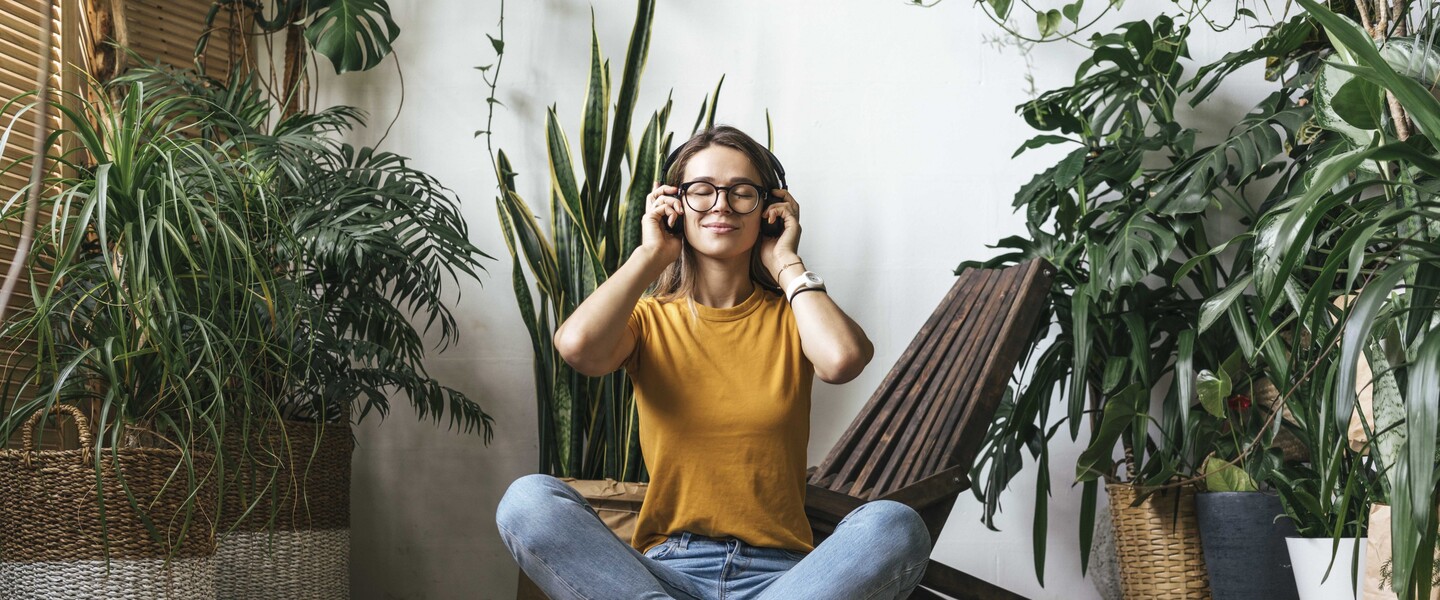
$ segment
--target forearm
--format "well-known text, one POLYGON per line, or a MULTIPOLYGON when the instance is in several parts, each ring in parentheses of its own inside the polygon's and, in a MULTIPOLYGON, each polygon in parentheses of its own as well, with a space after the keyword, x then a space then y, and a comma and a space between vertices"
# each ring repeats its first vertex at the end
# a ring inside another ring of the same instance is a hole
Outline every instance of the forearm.
MULTIPOLYGON (((814 366, 818 377, 828 383, 836 384, 848 382, 858 376, 873 357, 873 346, 861 327, 842 310, 828 293, 817 291, 797 293, 791 303, 801 338, 803 350, 814 366)), ((782 274, 782 285, 786 284, 804 270, 791 269, 782 274)))
POLYGON ((619 366, 608 363, 614 362, 617 345, 623 341, 629 317, 640 297, 663 269, 664 265, 642 249, 637 249, 621 267, 576 308, 557 330, 554 338, 556 346, 565 360, 582 373, 595 374, 601 371, 608 372, 619 366))

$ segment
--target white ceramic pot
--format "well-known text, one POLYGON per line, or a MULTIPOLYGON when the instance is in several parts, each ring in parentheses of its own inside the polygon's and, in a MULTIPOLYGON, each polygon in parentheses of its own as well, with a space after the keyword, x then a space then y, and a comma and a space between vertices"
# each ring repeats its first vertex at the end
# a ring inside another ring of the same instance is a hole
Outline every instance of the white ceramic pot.
MULTIPOLYGON (((1300 600, 1353 600, 1359 597, 1359 582, 1352 574, 1352 562, 1355 558, 1357 543, 1355 538, 1340 538, 1338 548, 1334 548, 1334 540, 1330 538, 1299 538, 1291 537, 1286 539, 1300 600), (1331 568, 1332 548, 1334 552, 1333 569, 1331 568), (1327 569, 1331 569, 1329 577, 1325 578, 1327 569)), ((1360 554, 1358 568, 1359 580, 1363 581, 1365 570, 1365 558, 1363 550, 1360 554)), ((1365 539, 1361 538, 1358 543, 1359 548, 1365 548, 1365 539)))

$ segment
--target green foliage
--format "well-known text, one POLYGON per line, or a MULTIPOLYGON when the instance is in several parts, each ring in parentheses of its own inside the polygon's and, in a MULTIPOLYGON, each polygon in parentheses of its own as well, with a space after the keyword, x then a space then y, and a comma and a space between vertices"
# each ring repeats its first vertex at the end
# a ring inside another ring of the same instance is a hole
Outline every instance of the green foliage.
MULTIPOLYGON (((1091 419, 1090 436, 1075 468, 1077 481, 1086 483, 1080 526, 1083 555, 1094 520, 1095 481, 1115 474, 1114 456, 1127 457, 1125 477, 1145 491, 1178 478, 1193 475, 1230 430, 1214 408, 1223 390, 1197 378, 1197 371, 1219 371, 1240 345, 1239 368, 1270 363, 1245 327, 1212 327, 1215 322, 1247 323, 1251 304, 1239 297, 1252 255, 1244 243, 1250 234, 1212 241, 1213 213, 1254 215, 1258 202, 1247 199, 1246 191, 1263 185, 1284 186, 1310 158, 1301 138, 1312 112, 1295 86, 1305 78, 1289 79, 1231 128, 1223 141, 1207 147, 1196 143, 1199 132, 1176 120, 1177 104, 1209 93, 1240 66, 1301 45, 1298 24, 1273 33, 1250 52, 1235 53, 1187 78, 1184 73, 1189 28, 1163 15, 1152 22, 1132 22, 1090 40, 1093 54, 1079 66, 1074 85, 1045 93, 1017 108, 1029 124, 1044 133, 1025 143, 1018 152, 1058 144, 1075 147, 1020 189, 1013 204, 1026 215, 1026 235, 999 240, 1004 252, 984 266, 1006 265, 1040 256, 1059 269, 1048 300, 1053 338, 1042 327, 1032 340, 1031 355, 1043 348, 1030 379, 1003 409, 990 431, 972 479, 985 482, 974 491, 987 505, 987 525, 999 503, 995 499, 1018 470, 1022 446, 1040 459, 1050 438, 1063 424, 1076 440, 1082 419, 1091 419), (1066 390, 1066 413, 1053 421, 1047 407, 1057 390, 1066 390), (1217 302, 1207 302, 1235 282, 1239 289, 1217 302), (1191 411, 1203 397, 1209 412, 1191 411)), ((1049 489, 1048 472, 1037 470, 1037 489, 1049 489)))
POLYGON ((534 350, 542 472, 563 476, 641 481, 646 479, 639 449, 638 420, 631 386, 623 371, 592 379, 575 372, 554 349, 553 336, 560 323, 622 264, 639 242, 639 223, 645 197, 658 172, 669 137, 665 132, 671 103, 648 117, 637 149, 632 143, 630 131, 653 23, 654 1, 639 1, 613 116, 609 112, 613 95, 609 69, 592 26, 591 68, 583 114, 579 166, 553 106, 547 114, 546 137, 550 160, 550 226, 546 232, 516 188, 514 168, 502 149, 494 159, 501 190, 497 207, 513 263, 513 288, 534 350), (627 163, 628 185, 622 184, 622 167, 627 163), (538 303, 530 288, 532 282, 539 296, 538 303))
POLYGON ((36 344, 36 365, 27 369, 11 365, 0 433, 7 434, 34 411, 57 402, 97 405, 103 443, 116 443, 127 425, 142 426, 189 449, 201 438, 215 443, 228 420, 283 417, 339 421, 359 398, 359 416, 388 410, 389 393, 408 397, 423 418, 440 419, 448 409, 452 426, 491 436, 491 419, 472 401, 425 374, 422 332, 437 328, 442 347, 456 340, 456 323, 440 296, 446 280, 478 276, 484 255, 468 241, 468 231, 449 192, 398 155, 339 143, 338 135, 360 119, 349 107, 288 117, 266 126, 273 108, 254 79, 242 78, 229 87, 188 72, 146 67, 118 80, 95 102, 56 103, 70 125, 56 134, 57 147, 73 149, 58 157, 42 214, 50 215, 36 241, 32 269, 43 274, 32 285, 33 308, 6 321, 4 336, 36 344), (410 319, 426 322, 419 331, 410 319))
POLYGON ((304 36, 313 50, 329 59, 336 73, 368 70, 376 66, 393 51, 392 44, 399 34, 399 26, 391 19, 391 11, 386 0, 279 0, 271 5, 261 3, 256 0, 216 0, 212 5, 205 22, 207 29, 199 38, 196 49, 197 57, 208 45, 210 33, 216 28, 215 19, 225 11, 240 8, 255 16, 256 25, 261 33, 269 34, 281 31, 295 23, 304 23, 304 36), (268 17, 265 8, 271 9, 268 17))

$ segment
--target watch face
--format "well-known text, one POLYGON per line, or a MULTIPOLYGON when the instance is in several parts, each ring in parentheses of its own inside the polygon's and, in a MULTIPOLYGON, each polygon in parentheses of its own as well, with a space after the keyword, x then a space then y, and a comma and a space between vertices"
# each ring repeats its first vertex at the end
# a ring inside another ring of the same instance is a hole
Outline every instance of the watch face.
POLYGON ((806 272, 804 276, 807 282, 813 285, 819 285, 823 283, 823 281, 817 274, 810 272, 806 272))

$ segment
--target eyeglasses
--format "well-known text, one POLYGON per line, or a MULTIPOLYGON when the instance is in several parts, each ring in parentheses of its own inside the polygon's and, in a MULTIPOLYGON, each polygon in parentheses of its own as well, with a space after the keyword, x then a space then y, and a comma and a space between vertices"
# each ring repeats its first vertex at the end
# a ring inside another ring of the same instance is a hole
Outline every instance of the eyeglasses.
POLYGON ((757 209, 768 194, 755 184, 739 183, 729 186, 717 186, 711 183, 702 181, 692 181, 679 185, 681 198, 691 210, 698 212, 708 212, 717 204, 720 191, 726 192, 727 200, 732 211, 738 214, 747 214, 757 209))

